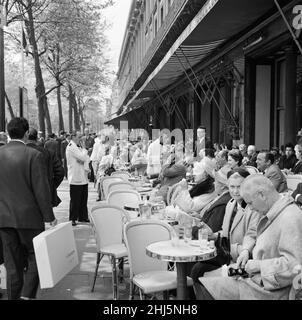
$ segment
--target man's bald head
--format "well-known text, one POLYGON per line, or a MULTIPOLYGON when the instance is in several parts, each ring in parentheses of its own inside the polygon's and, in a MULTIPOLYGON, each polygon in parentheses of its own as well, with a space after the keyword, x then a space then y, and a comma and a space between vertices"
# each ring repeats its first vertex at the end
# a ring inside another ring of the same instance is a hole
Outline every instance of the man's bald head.
POLYGON ((256 153, 256 147, 254 145, 250 145, 249 147, 248 145, 247 153, 250 157, 251 156, 256 153))
POLYGON ((270 180, 264 176, 260 174, 255 174, 257 175, 252 175, 245 179, 241 187, 241 195, 245 200, 248 205, 253 209, 259 212, 259 213, 266 214, 277 200, 278 200, 280 196, 276 190, 274 186, 270 180))

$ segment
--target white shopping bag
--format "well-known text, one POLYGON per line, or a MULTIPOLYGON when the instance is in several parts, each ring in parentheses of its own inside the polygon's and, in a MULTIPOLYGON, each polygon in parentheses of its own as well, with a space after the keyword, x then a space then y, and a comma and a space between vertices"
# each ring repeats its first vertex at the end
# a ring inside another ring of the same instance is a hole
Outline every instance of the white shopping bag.
POLYGON ((74 234, 71 222, 60 224, 54 228, 48 230, 42 233, 33 239, 35 253, 40 281, 40 285, 41 289, 52 288, 70 272, 78 265, 78 254, 75 241, 74 234))
POLYGON ((6 270, 3 264, 1 265, 0 266, 0 289, 6 290, 6 270))

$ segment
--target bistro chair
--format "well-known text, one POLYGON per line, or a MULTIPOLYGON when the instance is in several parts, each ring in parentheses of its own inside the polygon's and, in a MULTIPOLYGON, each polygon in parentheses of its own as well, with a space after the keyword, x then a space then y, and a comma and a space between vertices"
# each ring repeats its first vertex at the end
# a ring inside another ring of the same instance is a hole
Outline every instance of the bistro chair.
MULTIPOLYGON (((108 200, 107 198, 108 203, 119 207, 123 209, 125 209, 125 207, 130 208, 139 208, 139 204, 141 201, 141 197, 139 193, 137 191, 133 190, 115 190, 108 195, 108 200)), ((129 213, 130 217, 133 218, 137 218, 137 211, 129 213)))
POLYGON ((111 175, 111 177, 116 177, 120 178, 125 181, 128 182, 128 179, 132 176, 126 171, 115 171, 117 172, 113 172, 111 175))
POLYGON ((167 292, 177 288, 177 276, 175 271, 168 271, 168 266, 167 262, 162 261, 148 257, 146 253, 146 247, 151 244, 157 242, 170 240, 172 236, 173 230, 169 225, 163 222, 155 220, 147 220, 145 221, 135 221, 127 223, 124 229, 124 236, 128 252, 128 258, 130 266, 130 291, 129 300, 133 299, 134 286, 139 289, 141 299, 145 298, 146 295, 151 295, 160 292, 164 292, 164 299, 168 297, 167 292))
POLYGON ((97 246, 97 258, 94 279, 91 291, 94 292, 95 285, 98 273, 99 266, 104 256, 108 256, 110 258, 112 266, 113 292, 113 299, 118 300, 118 282, 117 261, 120 261, 128 256, 128 252, 123 240, 123 227, 126 221, 130 221, 128 214, 122 209, 116 206, 105 204, 94 207, 91 211, 91 218, 97 246))
POLYGON ((251 174, 249 175, 259 174, 259 170, 256 168, 252 166, 245 166, 244 168, 251 174))
POLYGON ((110 184, 108 188, 108 194, 109 194, 114 191, 121 190, 134 190, 134 186, 130 182, 126 182, 125 181, 121 182, 115 182, 110 184))
POLYGON ((132 207, 138 207, 140 202, 141 202, 141 198, 138 192, 134 190, 115 190, 108 195, 108 199, 107 200, 109 204, 115 205, 123 209, 125 205, 128 205, 132 207))
POLYGON ((289 191, 295 191, 299 183, 302 183, 302 175, 288 175, 286 176, 287 182, 287 184, 289 191))
POLYGON ((102 200, 106 200, 108 196, 109 192, 108 191, 109 186, 113 183, 119 182, 123 182, 124 180, 122 178, 118 177, 113 177, 109 176, 111 177, 102 177, 101 180, 101 184, 102 200))

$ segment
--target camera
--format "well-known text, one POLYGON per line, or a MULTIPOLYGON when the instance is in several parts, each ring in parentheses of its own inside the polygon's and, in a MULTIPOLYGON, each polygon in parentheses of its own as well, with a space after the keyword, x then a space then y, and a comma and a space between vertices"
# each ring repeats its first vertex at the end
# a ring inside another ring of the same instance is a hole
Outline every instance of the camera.
POLYGON ((233 277, 237 276, 245 278, 249 276, 247 272, 246 272, 244 268, 234 269, 236 268, 229 268, 228 271, 228 275, 229 277, 233 277))

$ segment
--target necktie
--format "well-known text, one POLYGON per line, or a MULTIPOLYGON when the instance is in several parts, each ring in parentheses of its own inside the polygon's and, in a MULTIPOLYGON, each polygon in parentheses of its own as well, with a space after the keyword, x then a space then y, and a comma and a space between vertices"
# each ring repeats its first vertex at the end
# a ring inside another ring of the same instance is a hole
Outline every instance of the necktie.
POLYGON ((236 215, 238 211, 238 204, 236 204, 232 213, 230 221, 228 233, 232 232, 231 231, 232 226, 236 215))

